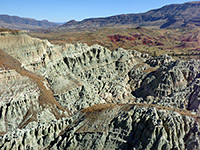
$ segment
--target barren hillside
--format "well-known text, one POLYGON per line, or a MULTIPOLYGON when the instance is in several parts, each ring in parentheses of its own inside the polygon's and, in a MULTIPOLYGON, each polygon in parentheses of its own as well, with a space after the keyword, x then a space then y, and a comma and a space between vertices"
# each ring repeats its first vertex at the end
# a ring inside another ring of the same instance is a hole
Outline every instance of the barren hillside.
MULTIPOLYGON (((171 149, 192 150, 200 150, 200 61, 195 59, 187 61, 179 60, 174 60, 171 56, 167 55, 152 56, 146 53, 141 53, 133 49, 127 50, 120 48, 112 51, 100 45, 74 44, 53 45, 49 41, 30 37, 25 32, 5 31, 0 32, 0 125, 0 149, 97 149, 101 150, 108 149, 135 149, 139 150, 146 149, 162 149, 167 150, 171 149)), ((126 36, 119 37, 128 40, 126 36)))

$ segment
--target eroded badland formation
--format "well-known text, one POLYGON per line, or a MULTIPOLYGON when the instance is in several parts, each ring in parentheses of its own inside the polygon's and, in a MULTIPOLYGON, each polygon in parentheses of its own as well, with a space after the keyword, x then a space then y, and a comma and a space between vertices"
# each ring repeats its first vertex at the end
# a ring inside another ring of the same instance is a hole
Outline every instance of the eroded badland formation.
MULTIPOLYGON (((179 12, 190 12, 193 7, 198 8, 199 2, 192 3, 186 3, 187 7, 180 5, 167 6, 160 9, 137 15, 129 15, 129 17, 136 17, 136 23, 150 23, 150 25, 164 25, 169 27, 188 26, 184 28, 176 29, 152 30, 143 28, 107 28, 90 32, 86 31, 82 32, 75 31, 69 32, 63 28, 81 27, 86 24, 99 26, 102 20, 107 20, 101 25, 110 26, 114 19, 124 19, 124 15, 101 19, 88 19, 81 22, 71 21, 66 24, 60 29, 40 31, 31 33, 34 37, 49 38, 51 42, 29 36, 31 34, 24 31, 5 29, 0 29, 0 150, 38 150, 49 149, 85 150, 89 149, 100 150, 126 149, 133 150, 200 150, 200 68, 199 51, 200 35, 198 11, 194 13, 191 21, 186 13, 179 16, 179 12), (187 57, 187 60, 176 59, 176 53, 179 57, 179 53, 193 57, 187 57), (158 23, 159 15, 164 12, 169 19, 162 18, 158 23), (153 19, 152 23, 145 19, 145 15, 152 15, 153 19), (66 44, 68 36, 75 44, 66 44), (177 14, 167 12, 170 6, 177 14), (86 42, 90 45, 84 44, 75 42, 86 42), (174 58, 169 55, 163 53, 174 54, 174 58), (157 55, 151 55, 155 50, 157 55), (56 41, 63 44, 56 45, 56 41), (93 43, 105 45, 101 46, 93 43)), ((24 26, 24 19, 18 19, 24 28, 39 28, 38 24, 45 26, 52 26, 56 25, 45 21, 39 22, 33 20, 24 26)), ((8 24, 14 26, 8 17, 4 19, 3 25, 8 24)), ((126 20, 126 23, 133 23, 126 20)))
POLYGON ((135 149, 200 149, 200 120, 199 116, 200 108, 200 60, 195 60, 185 61, 172 59, 169 55, 163 55, 155 57, 132 50, 125 50, 121 48, 113 51, 98 45, 88 46, 85 44, 79 44, 53 45, 46 40, 42 40, 30 37, 25 32, 13 32, 9 31, 0 35, 0 82, 1 86, 0 93, 0 127, 1 131, 0 144, 0 149, 135 149))

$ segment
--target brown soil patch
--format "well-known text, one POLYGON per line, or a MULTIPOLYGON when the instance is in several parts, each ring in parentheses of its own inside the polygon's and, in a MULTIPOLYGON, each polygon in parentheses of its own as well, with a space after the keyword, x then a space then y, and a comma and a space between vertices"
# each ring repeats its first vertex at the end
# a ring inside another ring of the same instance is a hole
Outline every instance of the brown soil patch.
POLYGON ((13 30, 6 28, 0 28, 0 34, 4 33, 8 32, 6 33, 16 34, 20 32, 20 30, 13 30))
POLYGON ((88 107, 82 110, 82 112, 88 113, 91 112, 99 112, 106 109, 107 108, 112 108, 118 105, 116 104, 97 104, 95 105, 94 105, 90 107, 88 107))
MULTIPOLYGON (((149 107, 155 107, 157 109, 164 110, 168 110, 179 113, 181 115, 188 116, 192 117, 196 119, 196 121, 200 123, 200 116, 199 116, 195 114, 191 114, 193 113, 189 111, 184 109, 172 108, 158 105, 152 104, 137 103, 133 103, 131 104, 97 104, 87 108, 83 109, 82 112, 87 113, 91 113, 95 112, 94 113, 102 111, 108 109, 113 108, 117 106, 132 106, 136 105, 134 106, 149 107)), ((129 111, 127 110, 124 108, 125 111, 129 111)), ((127 109, 131 107, 126 107, 127 109)))
POLYGON ((153 72, 157 70, 157 68, 150 67, 143 71, 144 73, 148 73, 153 72))

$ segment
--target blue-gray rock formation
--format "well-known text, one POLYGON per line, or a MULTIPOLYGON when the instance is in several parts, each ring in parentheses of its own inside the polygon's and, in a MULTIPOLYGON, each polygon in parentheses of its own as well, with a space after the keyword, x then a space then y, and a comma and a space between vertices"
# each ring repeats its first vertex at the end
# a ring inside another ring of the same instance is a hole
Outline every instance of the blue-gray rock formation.
POLYGON ((160 149, 167 150, 171 149, 190 150, 196 150, 200 149, 200 60, 181 61, 173 59, 167 55, 153 57, 147 54, 143 54, 133 50, 125 50, 121 48, 111 51, 99 45, 88 46, 85 44, 68 44, 61 46, 53 45, 46 40, 42 40, 30 37, 24 33, 16 34, 8 33, 0 35, 0 121, 0 149, 97 149, 101 150, 106 149, 160 149))

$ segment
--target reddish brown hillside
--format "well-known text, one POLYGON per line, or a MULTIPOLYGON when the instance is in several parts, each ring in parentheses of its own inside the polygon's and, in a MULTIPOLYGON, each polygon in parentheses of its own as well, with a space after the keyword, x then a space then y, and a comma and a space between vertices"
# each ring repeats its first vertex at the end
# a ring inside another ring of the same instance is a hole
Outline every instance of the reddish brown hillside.
POLYGON ((200 52, 195 50, 200 49, 200 28, 193 28, 171 29, 157 29, 155 30, 138 27, 140 28, 107 28, 92 32, 87 31, 73 32, 68 32, 62 33, 58 32, 42 33, 31 33, 30 36, 38 37, 43 39, 47 39, 51 42, 55 44, 74 43, 80 42, 81 43, 86 43, 89 45, 95 44, 99 44, 111 50, 117 49, 119 47, 126 49, 133 49, 154 55, 156 52, 156 55, 164 54, 168 54, 176 58, 187 59, 196 58, 198 59, 200 52))

